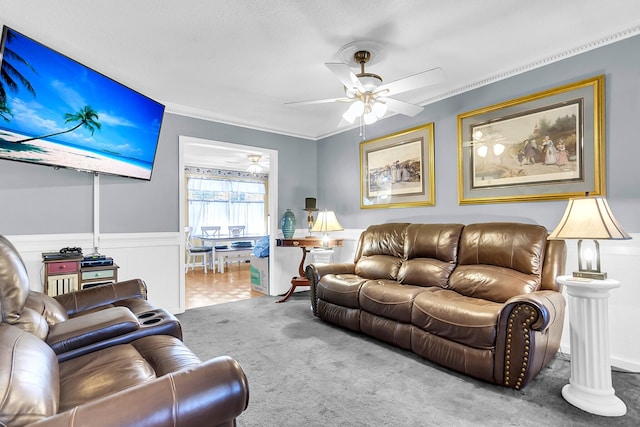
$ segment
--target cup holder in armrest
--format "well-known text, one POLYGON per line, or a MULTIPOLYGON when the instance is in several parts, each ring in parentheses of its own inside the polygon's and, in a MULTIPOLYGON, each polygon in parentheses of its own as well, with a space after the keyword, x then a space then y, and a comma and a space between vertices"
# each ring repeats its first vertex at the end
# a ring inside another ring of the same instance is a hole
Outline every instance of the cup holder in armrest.
POLYGON ((158 317, 154 317, 156 318, 153 318, 146 320, 141 323, 144 325, 150 325, 155 324, 161 321, 162 319, 158 317))
POLYGON ((157 313, 153 311, 148 311, 150 312, 145 312, 138 315, 137 317, 140 319, 147 319, 147 318, 155 316, 157 313))

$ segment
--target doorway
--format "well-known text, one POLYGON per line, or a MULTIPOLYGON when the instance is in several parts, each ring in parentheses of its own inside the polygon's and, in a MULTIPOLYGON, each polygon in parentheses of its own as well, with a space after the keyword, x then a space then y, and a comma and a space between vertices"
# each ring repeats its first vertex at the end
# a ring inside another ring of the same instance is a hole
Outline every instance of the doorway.
MULTIPOLYGON (((268 164, 268 180, 271 185, 267 185, 267 232, 269 236, 271 248, 275 243, 274 234, 270 230, 277 230, 277 216, 278 196, 277 192, 278 172, 278 151, 265 148, 184 136, 179 136, 179 168, 180 230, 184 229, 186 221, 185 166, 192 166, 215 169, 243 171, 247 170, 247 159, 249 155, 258 155, 265 159, 262 164, 268 164)), ((222 274, 210 271, 205 275, 202 268, 181 275, 180 291, 181 299, 180 303, 182 311, 197 306, 208 305, 207 301, 214 301, 211 303, 226 302, 262 295, 250 289, 250 281, 249 264, 231 266, 222 274), (187 298, 187 277, 190 284, 194 284, 194 293, 187 298)), ((184 253, 184 241, 181 245, 180 264, 183 272, 185 272, 184 253)), ((274 269, 270 268, 270 277, 274 269)))

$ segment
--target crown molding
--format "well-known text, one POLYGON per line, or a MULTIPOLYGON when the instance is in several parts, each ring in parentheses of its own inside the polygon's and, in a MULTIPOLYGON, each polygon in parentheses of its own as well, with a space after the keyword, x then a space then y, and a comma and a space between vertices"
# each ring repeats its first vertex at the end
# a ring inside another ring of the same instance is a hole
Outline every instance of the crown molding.
MULTIPOLYGON (((425 106, 511 77, 587 52, 640 34, 640 24, 628 29, 601 38, 574 48, 569 49, 534 61, 462 86, 458 88, 448 91, 418 103, 420 105, 425 106)), ((165 112, 234 126, 265 132, 315 141, 351 130, 357 126, 349 127, 313 137, 306 135, 298 134, 276 129, 261 127, 231 119, 220 117, 212 112, 177 104, 165 103, 165 112)), ((391 117, 395 114, 384 117, 391 117)))
POLYGON ((640 25, 628 29, 579 46, 526 64, 512 69, 463 86, 428 99, 419 104, 423 106, 461 94, 511 77, 538 68, 548 65, 552 63, 596 49, 634 36, 640 34, 640 25))

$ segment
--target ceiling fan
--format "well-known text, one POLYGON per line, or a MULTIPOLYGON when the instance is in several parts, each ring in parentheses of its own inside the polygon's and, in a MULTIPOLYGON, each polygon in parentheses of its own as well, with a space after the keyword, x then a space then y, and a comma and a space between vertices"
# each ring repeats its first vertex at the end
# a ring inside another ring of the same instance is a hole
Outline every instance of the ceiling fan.
POLYGON ((355 74, 347 63, 325 63, 326 67, 333 73, 344 86, 345 97, 297 102, 291 102, 286 104, 305 105, 338 102, 351 104, 342 117, 352 125, 358 117, 365 125, 374 123, 385 115, 387 111, 391 111, 413 117, 422 111, 424 107, 395 99, 390 96, 438 83, 443 80, 444 73, 441 68, 435 68, 404 78, 384 84, 382 79, 379 75, 365 71, 365 66, 372 57, 372 51, 363 49, 356 49, 353 58, 354 63, 360 66, 360 72, 355 74))

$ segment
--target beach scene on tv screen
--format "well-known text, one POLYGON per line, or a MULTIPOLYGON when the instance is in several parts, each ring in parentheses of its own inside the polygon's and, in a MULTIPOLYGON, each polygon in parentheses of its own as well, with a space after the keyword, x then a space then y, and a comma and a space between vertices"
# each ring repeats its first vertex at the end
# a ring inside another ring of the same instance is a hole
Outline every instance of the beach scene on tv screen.
POLYGON ((150 179, 164 110, 164 106, 117 82, 13 30, 6 28, 2 58, 2 77, 0 83, 0 158, 144 179, 150 179))

